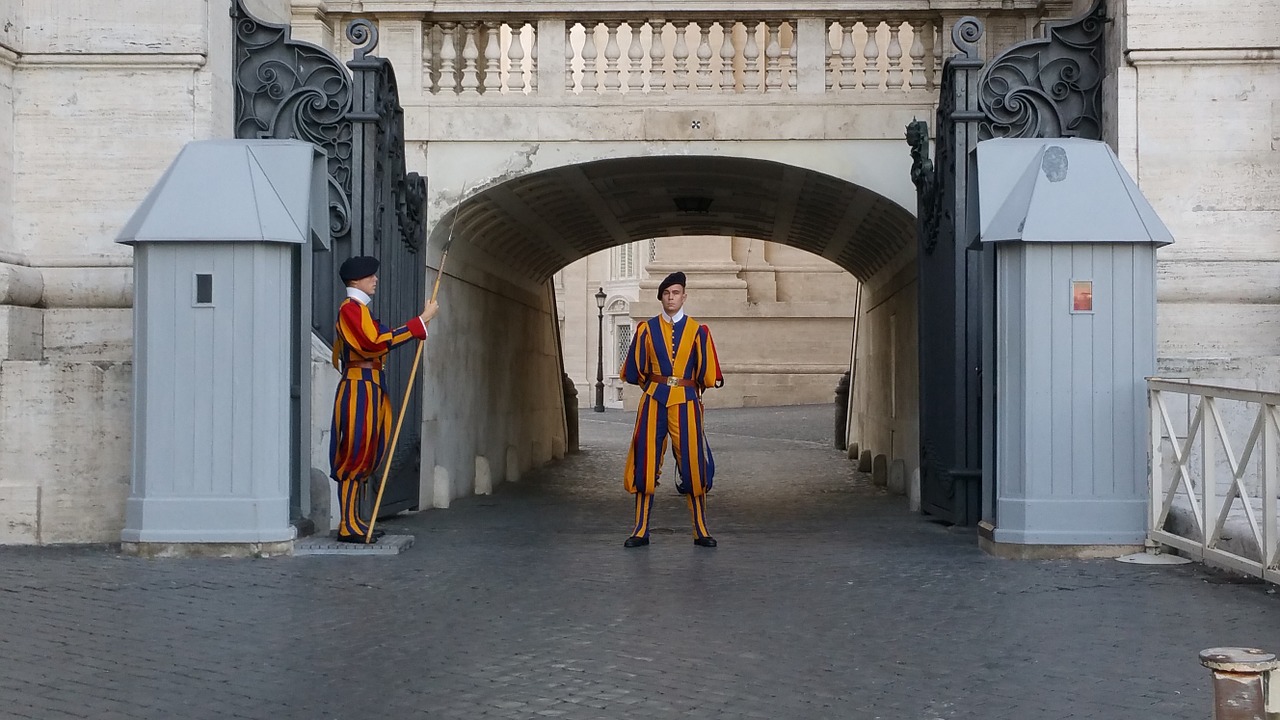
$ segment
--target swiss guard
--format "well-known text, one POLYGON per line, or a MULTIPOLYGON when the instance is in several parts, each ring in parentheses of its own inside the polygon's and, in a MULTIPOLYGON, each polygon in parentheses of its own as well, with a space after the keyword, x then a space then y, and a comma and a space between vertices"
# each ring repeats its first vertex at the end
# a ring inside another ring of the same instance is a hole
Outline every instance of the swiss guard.
POLYGON ((635 527, 623 546, 629 548, 649 545, 650 513, 669 437, 677 468, 676 489, 685 496, 691 513, 695 546, 712 547, 718 545, 707 529, 705 514, 706 495, 712 488, 715 465, 703 428, 702 391, 723 385, 723 377, 709 329, 686 315, 682 309, 687 297, 685 273, 677 272, 666 277, 659 286, 658 297, 662 304, 662 313, 638 325, 620 375, 622 381, 640 386, 643 390, 624 474, 624 487, 635 496, 635 527))
MULTIPOLYGON (((383 459, 392 422, 391 402, 384 383, 383 362, 390 350, 413 339, 424 340, 427 335, 427 326, 438 311, 437 303, 428 301, 421 315, 394 329, 389 329, 374 318, 369 307, 377 288, 379 263, 375 257, 355 256, 342 263, 338 275, 346 286, 346 298, 339 307, 333 346, 332 362, 341 374, 335 397, 330 446, 331 478, 337 482, 341 515, 337 536, 340 542, 364 543, 369 525, 360 515, 360 503, 366 483, 383 459)), ((373 541, 382 535, 382 531, 375 530, 373 541)))

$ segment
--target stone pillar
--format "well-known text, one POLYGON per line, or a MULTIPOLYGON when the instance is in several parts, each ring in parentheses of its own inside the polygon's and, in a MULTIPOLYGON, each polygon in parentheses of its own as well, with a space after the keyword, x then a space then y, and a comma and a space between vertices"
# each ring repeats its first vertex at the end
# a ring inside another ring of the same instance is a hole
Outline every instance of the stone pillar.
POLYGON ((658 240, 656 259, 647 266, 649 278, 640 282, 640 302, 635 305, 654 310, 643 317, 649 317, 656 313, 656 291, 663 278, 671 272, 682 271, 688 277, 691 301, 704 306, 709 303, 746 302, 747 283, 738 275, 742 268, 733 258, 732 238, 717 236, 691 236, 687 238, 658 240))

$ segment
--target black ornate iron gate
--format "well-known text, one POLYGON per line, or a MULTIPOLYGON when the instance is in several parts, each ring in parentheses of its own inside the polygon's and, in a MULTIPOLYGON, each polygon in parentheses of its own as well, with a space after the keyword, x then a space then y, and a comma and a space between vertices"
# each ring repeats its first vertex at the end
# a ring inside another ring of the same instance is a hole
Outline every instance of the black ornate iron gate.
POLYGON ((996 137, 1077 137, 1101 140, 1102 82, 1105 76, 1104 29, 1107 21, 1104 0, 1099 0, 1080 18, 1046 26, 1045 37, 1014 45, 984 65, 977 47, 985 31, 979 19, 965 16, 952 27, 952 41, 959 52, 944 62, 936 122, 936 152, 930 161, 928 125, 921 120, 908 124, 907 137, 913 156, 912 178, 918 193, 918 274, 921 504, 923 511, 954 524, 976 525, 982 517, 983 494, 991 502, 991 468, 983 465, 994 441, 991 394, 995 378, 983 377, 984 357, 994 324, 994 255, 971 247, 978 235, 975 149, 979 141, 996 137))
MULTIPOLYGON (((240 0, 234 0, 231 11, 234 24, 235 137, 247 139, 269 138, 306 140, 323 149, 328 157, 331 252, 315 254, 313 273, 313 332, 331 345, 335 313, 346 292, 337 277, 337 265, 350 255, 372 255, 382 260, 376 313, 387 322, 400 322, 420 312, 424 296, 425 180, 416 173, 406 173, 403 114, 393 68, 387 59, 369 55, 379 42, 376 28, 367 19, 350 22, 345 35, 356 47, 346 67, 325 48, 291 39, 289 26, 270 24, 250 16, 240 0)), ((421 387, 413 388, 400 438, 391 466, 381 515, 417 507, 421 448, 421 387)), ((397 411, 408 385, 412 353, 392 353, 387 366, 387 384, 397 411)))

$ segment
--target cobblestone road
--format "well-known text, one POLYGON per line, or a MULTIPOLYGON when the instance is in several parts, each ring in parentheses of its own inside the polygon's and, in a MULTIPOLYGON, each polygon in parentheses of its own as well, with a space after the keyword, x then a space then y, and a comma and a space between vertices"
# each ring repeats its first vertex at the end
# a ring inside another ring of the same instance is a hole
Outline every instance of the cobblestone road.
POLYGON ((791 718, 1208 720, 1211 692, 1196 652, 1215 645, 1253 645, 1280 650, 1280 601, 1268 586, 1239 581, 1192 566, 1151 568, 1109 561, 1027 562, 989 558, 977 549, 971 533, 951 531, 906 511, 904 499, 884 496, 828 445, 831 411, 824 407, 708 412, 719 471, 708 512, 719 549, 692 546, 687 511, 668 483, 655 510, 652 546, 623 550, 632 508, 618 480, 630 418, 619 412, 582 414, 583 452, 489 496, 457 501, 452 509, 396 518, 389 529, 418 536, 410 552, 391 558, 307 557, 249 561, 132 559, 101 549, 0 549, 0 718, 540 718, 791 718))

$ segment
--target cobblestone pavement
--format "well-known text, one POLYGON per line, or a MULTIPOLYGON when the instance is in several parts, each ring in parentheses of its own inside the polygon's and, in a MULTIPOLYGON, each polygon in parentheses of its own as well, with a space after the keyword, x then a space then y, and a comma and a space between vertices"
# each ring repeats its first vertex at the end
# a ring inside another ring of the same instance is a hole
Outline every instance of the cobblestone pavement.
POLYGON ((685 508, 667 483, 654 514, 654 543, 646 549, 623 550, 632 507, 618 480, 630 419, 622 412, 582 413, 583 451, 497 493, 456 502, 452 509, 394 518, 391 530, 416 534, 416 545, 400 557, 316 557, 261 560, 140 560, 99 549, 0 549, 0 718, 539 718, 979 718, 1208 719, 1212 695, 1196 652, 1216 645, 1254 645, 1280 651, 1280 602, 1268 586, 1240 581, 1193 566, 1152 568, 1109 561, 1007 561, 983 555, 969 532, 950 530, 906 511, 904 501, 871 487, 830 444, 829 407, 709 411, 708 422, 719 471, 708 512, 719 549, 693 547, 685 508))

